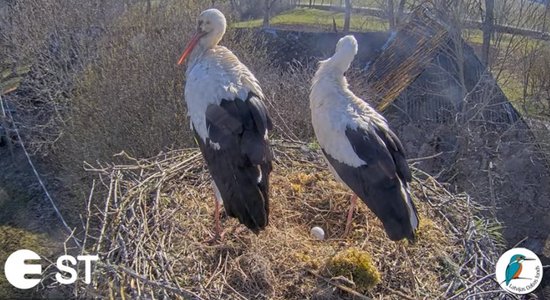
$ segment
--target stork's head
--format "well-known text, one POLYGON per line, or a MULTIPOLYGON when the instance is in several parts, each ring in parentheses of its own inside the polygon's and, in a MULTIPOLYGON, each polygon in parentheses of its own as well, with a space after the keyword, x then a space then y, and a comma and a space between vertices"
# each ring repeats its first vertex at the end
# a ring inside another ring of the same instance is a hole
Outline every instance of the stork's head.
POLYGON ((200 14, 197 21, 197 31, 188 44, 177 64, 181 64, 197 45, 204 49, 207 49, 213 47, 219 43, 225 33, 227 24, 226 19, 222 12, 216 9, 207 9, 200 14))
POLYGON ((346 35, 339 40, 336 46, 336 53, 340 53, 344 55, 348 56, 352 58, 357 54, 358 50, 358 45, 357 41, 353 35, 346 35))
POLYGON ((335 67, 344 73, 349 68, 354 58, 358 51, 358 45, 357 41, 353 35, 346 35, 339 40, 336 46, 335 54, 331 58, 335 67))

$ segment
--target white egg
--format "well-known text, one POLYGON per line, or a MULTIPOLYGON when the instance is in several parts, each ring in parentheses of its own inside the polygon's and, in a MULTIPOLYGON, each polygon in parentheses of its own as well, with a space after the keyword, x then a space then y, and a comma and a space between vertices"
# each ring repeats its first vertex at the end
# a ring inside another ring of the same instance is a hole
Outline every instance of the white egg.
POLYGON ((316 226, 312 228, 311 228, 310 232, 316 239, 320 240, 324 240, 325 234, 324 230, 320 227, 316 226))

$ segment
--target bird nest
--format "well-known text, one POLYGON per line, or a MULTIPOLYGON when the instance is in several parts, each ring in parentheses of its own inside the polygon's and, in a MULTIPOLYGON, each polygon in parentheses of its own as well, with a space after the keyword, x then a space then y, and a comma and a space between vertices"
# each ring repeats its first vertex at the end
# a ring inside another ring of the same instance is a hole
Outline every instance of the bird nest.
POLYGON ((499 249, 499 232, 497 224, 478 215, 482 208, 465 194, 453 194, 427 174, 413 168, 414 180, 411 187, 421 218, 417 241, 412 244, 406 241, 393 242, 388 239, 380 222, 362 202, 354 215, 353 228, 349 236, 342 239, 350 191, 332 177, 316 146, 295 142, 277 141, 274 146, 275 160, 271 181, 271 205, 270 226, 258 235, 246 230, 234 219, 225 217, 221 220, 226 232, 223 242, 214 245, 207 243, 212 234, 214 203, 209 174, 197 149, 175 150, 150 159, 140 160, 119 154, 127 163, 87 168, 96 175, 94 192, 90 197, 85 246, 85 252, 99 254, 101 259, 94 272, 92 285, 78 284, 75 292, 80 295, 120 298, 251 299, 368 299, 372 297, 389 299, 460 298, 473 294, 498 295, 492 274, 499 249), (348 249, 354 249, 354 258, 364 254, 373 274, 379 274, 377 281, 359 287, 352 276, 335 276, 330 265, 348 249), (312 226, 319 226, 326 231, 325 240, 318 240, 309 234, 312 226))

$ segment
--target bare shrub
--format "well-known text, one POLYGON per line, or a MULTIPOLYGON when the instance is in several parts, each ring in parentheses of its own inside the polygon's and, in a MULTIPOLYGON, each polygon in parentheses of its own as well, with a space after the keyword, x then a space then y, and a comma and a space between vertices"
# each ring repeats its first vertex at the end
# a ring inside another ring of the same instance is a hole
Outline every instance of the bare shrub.
POLYGON ((528 66, 524 81, 525 87, 525 91, 529 98, 530 104, 534 106, 533 111, 543 116, 550 118, 550 47, 543 47, 533 50, 532 54, 526 58, 528 66))
POLYGON ((64 129, 66 132, 60 147, 65 154, 77 161, 98 159, 102 160, 110 159, 113 154, 123 150, 137 156, 149 155, 171 146, 189 145, 191 141, 186 139, 189 135, 189 129, 186 125, 182 97, 183 68, 176 66, 177 55, 183 47, 186 33, 192 33, 194 29, 195 11, 200 9, 196 6, 181 6, 160 8, 147 15, 143 15, 139 7, 135 7, 122 16, 104 35, 98 46, 98 61, 94 64, 87 66, 79 79, 68 117, 69 121, 64 129))
POLYGON ((71 96, 71 91, 78 73, 87 62, 93 58, 94 41, 102 30, 101 25, 96 19, 95 6, 89 2, 46 0, 44 1, 11 1, 5 8, 6 17, 0 21, 1 32, 0 43, 4 57, 2 62, 12 64, 17 68, 30 68, 30 72, 24 79, 18 91, 8 97, 12 105, 17 108, 20 119, 15 120, 23 124, 22 128, 30 143, 31 149, 35 152, 40 149, 43 155, 59 137, 64 118, 61 116, 66 112, 71 96))
POLYGON ((311 80, 314 71, 312 66, 297 63, 285 70, 281 70, 273 67, 257 75, 263 84, 264 91, 267 97, 269 109, 274 122, 275 129, 275 133, 279 136, 289 139, 308 141, 314 137, 314 133, 311 124, 311 115, 309 105, 309 95, 311 80))

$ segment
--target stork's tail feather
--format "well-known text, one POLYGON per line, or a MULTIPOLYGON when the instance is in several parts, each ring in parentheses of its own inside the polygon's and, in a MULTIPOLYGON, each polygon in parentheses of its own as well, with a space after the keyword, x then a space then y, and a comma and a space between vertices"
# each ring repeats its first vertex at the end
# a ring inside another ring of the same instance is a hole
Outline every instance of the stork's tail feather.
POLYGON ((404 185, 402 182, 402 194, 403 194, 406 201, 409 219, 412 231, 412 234, 406 238, 411 242, 415 242, 416 240, 416 232, 418 228, 420 222, 417 209, 412 199, 409 187, 409 185, 405 183, 404 185))
POLYGON ((235 173, 235 179, 237 184, 233 185, 234 191, 231 198, 224 200, 224 205, 229 216, 237 218, 240 223, 244 225, 256 234, 267 226, 269 222, 269 206, 268 189, 267 185, 269 174, 263 174, 260 182, 257 181, 259 169, 255 168, 248 168, 244 170, 242 169, 235 173))
POLYGON ((368 190, 367 197, 376 201, 382 201, 390 205, 377 205, 373 210, 382 222, 385 230, 391 240, 397 241, 406 238, 413 243, 416 239, 415 235, 419 224, 419 219, 417 210, 412 200, 408 187, 405 183, 400 182, 400 186, 396 185, 389 187, 373 187, 368 190))

